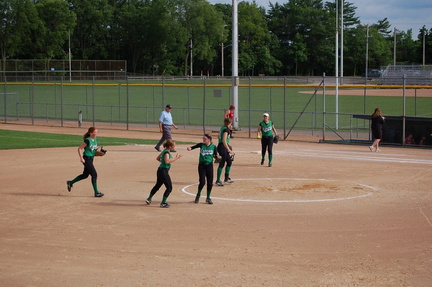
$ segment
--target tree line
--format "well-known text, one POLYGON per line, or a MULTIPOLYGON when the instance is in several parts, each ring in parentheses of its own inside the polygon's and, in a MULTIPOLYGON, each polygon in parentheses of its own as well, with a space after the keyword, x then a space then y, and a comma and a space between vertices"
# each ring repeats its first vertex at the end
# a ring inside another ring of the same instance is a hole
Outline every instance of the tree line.
MULTIPOLYGON (((128 72, 150 75, 221 75, 224 66, 225 75, 231 75, 231 40, 232 4, 211 4, 205 0, 9 0, 2 0, 0 4, 1 23, 0 28, 0 48, 3 64, 8 59, 68 59, 70 50, 73 59, 94 60, 127 60, 128 72)), ((336 5, 334 1, 308 0, 291 0, 284 4, 271 4, 268 11, 254 3, 242 2, 238 3, 238 52, 240 76, 273 75, 310 75, 335 75, 335 52, 336 18, 336 5)), ((432 59, 432 29, 423 28, 416 32, 417 36, 413 40, 413 31, 395 31, 386 17, 371 25, 362 25, 356 14, 356 6, 344 0, 343 28, 344 34, 344 74, 354 76, 364 74, 367 59, 369 68, 378 68, 393 63, 393 48, 397 46, 396 57, 398 64, 421 64, 423 60, 423 45, 425 45, 426 59, 432 59)))

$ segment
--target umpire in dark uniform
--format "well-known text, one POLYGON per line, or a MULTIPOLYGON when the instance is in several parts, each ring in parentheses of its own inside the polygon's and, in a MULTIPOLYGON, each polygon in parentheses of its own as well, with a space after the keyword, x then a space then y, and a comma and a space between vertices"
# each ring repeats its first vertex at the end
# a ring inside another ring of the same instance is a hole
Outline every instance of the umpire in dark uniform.
MULTIPOLYGON (((158 143, 154 148, 158 151, 160 152, 160 146, 167 140, 172 138, 171 130, 173 126, 175 129, 179 129, 178 128, 173 122, 172 116, 171 113, 172 108, 170 104, 166 105, 165 110, 162 111, 159 118, 159 127, 161 134, 162 132, 162 137, 158 143)), ((175 150, 171 150, 171 152, 176 152, 175 150)))

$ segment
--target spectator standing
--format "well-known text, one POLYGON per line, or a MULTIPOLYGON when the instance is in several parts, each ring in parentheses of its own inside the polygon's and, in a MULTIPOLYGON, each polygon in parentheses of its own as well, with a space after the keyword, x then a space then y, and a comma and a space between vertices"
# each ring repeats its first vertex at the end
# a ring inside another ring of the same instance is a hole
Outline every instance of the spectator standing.
POLYGON ((373 138, 374 139, 373 143, 369 148, 371 152, 375 149, 376 153, 380 151, 379 146, 380 141, 382 140, 383 130, 383 126, 385 119, 386 118, 382 116, 380 108, 376 108, 373 113, 371 117, 371 127, 373 138))

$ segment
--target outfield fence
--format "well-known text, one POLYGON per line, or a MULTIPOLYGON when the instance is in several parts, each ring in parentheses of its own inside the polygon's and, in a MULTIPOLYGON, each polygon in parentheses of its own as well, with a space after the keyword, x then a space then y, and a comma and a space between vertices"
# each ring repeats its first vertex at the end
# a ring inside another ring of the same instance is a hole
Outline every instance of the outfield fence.
MULTIPOLYGON (((33 79, 29 82, 3 82, 0 86, 0 118, 6 123, 13 121, 31 121, 32 125, 48 122, 52 125, 62 126, 71 122, 93 124, 101 123, 114 125, 129 130, 145 127, 157 126, 159 114, 166 104, 171 104, 173 108, 172 112, 176 125, 185 129, 217 130, 222 124, 224 112, 232 102, 230 78, 154 78, 140 79, 135 77, 120 81, 99 81, 95 78, 86 82, 70 82, 63 79, 57 82, 44 82, 33 79)), ((344 78, 344 85, 336 87, 334 78, 327 77, 303 78, 272 78, 259 77, 240 79, 237 113, 238 127, 250 137, 254 137, 263 113, 268 112, 277 129, 287 140, 292 133, 304 133, 318 136, 323 141, 336 139, 345 142, 370 141, 369 116, 376 107, 381 107, 385 115, 409 120, 402 121, 402 134, 386 140, 395 144, 404 144, 403 137, 410 132, 419 140, 426 136, 425 145, 432 146, 432 86, 349 84, 361 81, 357 78, 344 78), (410 124, 412 119, 416 119, 416 124, 410 124)))

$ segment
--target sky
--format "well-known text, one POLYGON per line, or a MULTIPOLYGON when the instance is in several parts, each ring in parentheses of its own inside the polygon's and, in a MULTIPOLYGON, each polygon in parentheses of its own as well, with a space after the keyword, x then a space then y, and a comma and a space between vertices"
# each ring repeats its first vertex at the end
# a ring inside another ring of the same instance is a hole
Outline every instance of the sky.
MULTIPOLYGON (((397 28, 396 29, 407 32, 411 28, 413 32, 413 38, 416 39, 420 29, 425 25, 428 30, 432 29, 432 0, 359 0, 347 0, 347 2, 352 3, 356 8, 356 15, 360 20, 363 25, 376 23, 380 20, 387 18, 391 26, 391 29, 397 28)), ((269 2, 274 3, 285 4, 289 0, 254 0, 258 5, 268 9, 269 7, 269 2)), ((228 4, 232 4, 232 0, 207 0, 212 4, 219 3, 228 4)), ((245 0, 252 3, 253 0, 245 0)))

